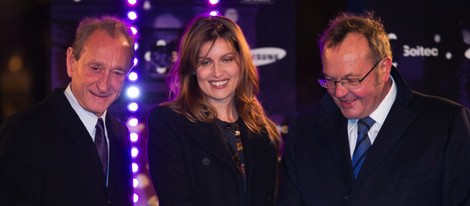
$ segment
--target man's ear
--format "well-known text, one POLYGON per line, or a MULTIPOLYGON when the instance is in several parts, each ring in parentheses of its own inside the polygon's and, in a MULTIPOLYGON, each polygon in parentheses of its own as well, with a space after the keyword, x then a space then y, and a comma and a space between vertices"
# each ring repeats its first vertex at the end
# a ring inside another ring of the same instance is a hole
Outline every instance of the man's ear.
POLYGON ((67 73, 69 77, 72 77, 73 71, 73 66, 76 62, 73 54, 73 49, 72 47, 68 47, 67 51, 66 52, 66 61, 67 73))
POLYGON ((383 74, 384 80, 388 80, 388 78, 389 78, 392 66, 392 59, 389 57, 384 57, 384 58, 380 64, 378 66, 380 67, 378 68, 383 74))

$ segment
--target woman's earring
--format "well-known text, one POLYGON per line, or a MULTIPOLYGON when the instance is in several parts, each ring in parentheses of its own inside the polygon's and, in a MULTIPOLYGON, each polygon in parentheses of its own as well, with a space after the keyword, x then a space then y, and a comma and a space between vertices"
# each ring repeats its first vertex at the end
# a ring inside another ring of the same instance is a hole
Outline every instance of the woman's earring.
POLYGON ((192 73, 192 75, 195 75, 196 74, 194 70, 192 73))

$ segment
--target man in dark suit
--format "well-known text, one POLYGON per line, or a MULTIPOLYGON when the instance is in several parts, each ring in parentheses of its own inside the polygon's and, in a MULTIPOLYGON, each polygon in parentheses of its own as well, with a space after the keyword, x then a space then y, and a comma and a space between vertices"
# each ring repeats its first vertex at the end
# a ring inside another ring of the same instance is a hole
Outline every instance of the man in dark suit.
POLYGON ((392 67, 392 57, 390 45, 382 24, 372 13, 363 15, 341 14, 332 21, 319 40, 324 77, 318 81, 328 92, 321 100, 319 104, 297 115, 292 121, 289 131, 282 166, 279 205, 323 205, 327 206, 350 205, 368 206, 405 205, 413 206, 422 205, 470 205, 470 114, 468 109, 454 102, 442 98, 425 95, 411 90, 406 84, 396 68, 392 67))
POLYGON ((50 205, 71 206, 132 205, 132 184, 128 136, 128 129, 106 110, 119 96, 132 62, 134 40, 126 24, 113 17, 105 16, 98 18, 85 18, 79 24, 73 45, 67 49, 66 66, 71 82, 66 89, 56 89, 48 98, 25 111, 19 113, 6 120, 2 125, 0 131, 0 205, 50 205))

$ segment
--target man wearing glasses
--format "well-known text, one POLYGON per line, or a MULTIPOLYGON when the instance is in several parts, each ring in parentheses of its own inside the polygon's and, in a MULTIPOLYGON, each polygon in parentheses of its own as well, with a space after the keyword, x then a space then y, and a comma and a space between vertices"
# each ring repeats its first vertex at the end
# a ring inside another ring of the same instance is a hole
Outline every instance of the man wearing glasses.
POLYGON ((319 39, 324 77, 319 80, 320 85, 327 90, 328 94, 324 96, 319 104, 295 116, 291 122, 281 169, 281 181, 278 205, 325 205, 329 206, 344 205, 374 206, 395 205, 427 205, 470 205, 470 111, 463 106, 446 99, 420 94, 410 89, 392 63, 392 54, 389 40, 381 22, 370 13, 357 15, 343 13, 331 21, 328 27, 319 39))

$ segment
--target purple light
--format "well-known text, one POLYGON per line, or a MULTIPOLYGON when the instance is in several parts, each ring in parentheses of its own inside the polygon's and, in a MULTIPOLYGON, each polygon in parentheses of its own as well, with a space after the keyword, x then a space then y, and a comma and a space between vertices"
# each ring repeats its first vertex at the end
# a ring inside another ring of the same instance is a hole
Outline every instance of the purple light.
POLYGON ((130 102, 132 103, 129 103, 127 107, 129 111, 134 112, 138 110, 138 104, 134 102, 130 102))
POLYGON ((137 173, 139 169, 139 168, 138 164, 134 163, 132 163, 132 169, 133 173, 137 173))
POLYGON ((129 11, 127 14, 128 18, 131 20, 136 20, 137 18, 137 13, 134 11, 129 11))
POLYGON ((137 98, 140 94, 140 89, 138 87, 132 86, 128 88, 126 92, 128 93, 126 93, 129 98, 137 98))
POLYGON ((128 121, 128 124, 133 127, 137 126, 139 122, 139 120, 138 119, 133 117, 134 118, 130 118, 128 121))
POLYGON ((136 81, 138 78, 138 74, 135 72, 130 72, 128 76, 128 79, 132 81, 136 81))
POLYGON ((138 60, 139 59, 135 58, 133 60, 133 67, 137 65, 138 64, 138 60))
POLYGON ((137 27, 133 26, 130 27, 132 33, 134 34, 132 35, 136 35, 138 32, 137 27))
POLYGON ((134 6, 137 2, 137 0, 128 0, 128 4, 132 6, 134 6))
POLYGON ((131 150, 131 155, 133 158, 137 157, 137 156, 139 152, 140 151, 136 148, 134 146, 131 150))
MULTIPOLYGON (((139 139, 139 134, 138 130, 139 123, 139 119, 135 117, 129 116, 127 122, 127 126, 131 132, 129 138, 132 143, 137 143, 139 139)), ((131 86, 126 89, 127 98, 128 97, 132 99, 136 98, 140 96, 140 88, 135 86, 131 86)), ((137 162, 132 162, 131 166, 133 174, 133 187, 136 188, 139 186, 139 181, 135 174, 139 172, 139 166, 137 162)), ((127 107, 130 112, 135 112, 139 109, 139 105, 134 101, 129 101, 127 107)), ((132 10, 128 10, 127 14, 128 20, 135 21, 138 17, 138 12, 132 10)), ((128 77, 129 81, 136 81, 140 78, 137 72, 129 72, 128 77)), ((133 146, 130 152, 133 159, 137 158, 139 153, 139 149, 133 146)), ((136 6, 138 0, 127 0, 129 8, 136 6)), ((131 25, 130 29, 133 35, 138 35, 138 30, 137 26, 131 25)), ((133 203, 136 204, 139 200, 139 195, 134 191, 133 198, 133 203)), ((136 67, 139 62, 139 58, 134 58, 132 67, 136 67)), ((137 51, 139 47, 139 43, 135 41, 134 47, 134 51, 137 51)), ((144 1, 148 3, 147 0, 144 1)))
POLYGON ((219 12, 217 11, 212 11, 208 14, 211 16, 218 16, 219 14, 219 12))
POLYGON ((133 178, 133 186, 134 188, 138 187, 139 183, 139 180, 137 178, 133 178))
POLYGON ((135 42, 134 46, 134 50, 136 50, 137 51, 139 47, 139 43, 137 42, 135 42))
POLYGON ((209 0, 209 3, 212 5, 218 4, 219 2, 219 0, 209 0))
POLYGON ((135 192, 133 196, 133 201, 134 203, 138 202, 139 198, 139 197, 135 192))
POLYGON ((138 141, 139 137, 137 133, 132 133, 131 132, 130 137, 131 142, 135 142, 134 143, 138 141))

